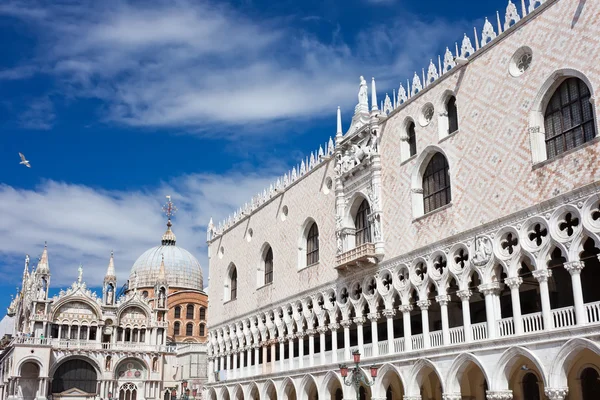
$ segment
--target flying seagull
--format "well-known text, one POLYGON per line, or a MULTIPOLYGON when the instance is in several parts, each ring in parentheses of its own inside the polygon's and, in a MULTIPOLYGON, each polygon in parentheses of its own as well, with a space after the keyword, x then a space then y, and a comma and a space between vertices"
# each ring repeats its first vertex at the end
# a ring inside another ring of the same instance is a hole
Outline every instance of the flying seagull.
POLYGON ((21 153, 19 151, 19 155, 21 160, 20 164, 22 164, 29 168, 31 168, 31 166, 28 160, 26 160, 25 156, 21 153))

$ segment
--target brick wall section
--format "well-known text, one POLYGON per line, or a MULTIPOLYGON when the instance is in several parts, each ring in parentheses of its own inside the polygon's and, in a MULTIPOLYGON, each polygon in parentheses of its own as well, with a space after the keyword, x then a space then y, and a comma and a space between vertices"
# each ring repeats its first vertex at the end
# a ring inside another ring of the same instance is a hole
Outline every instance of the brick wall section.
MULTIPOLYGON (((599 180, 598 157, 598 139, 575 151, 541 165, 533 166, 529 132, 529 116, 535 99, 543 86, 557 69, 574 68, 589 78, 593 95, 600 87, 600 28, 600 2, 585 2, 578 20, 574 23, 580 0, 559 0, 485 49, 465 66, 444 77, 408 103, 383 124, 381 141, 383 226, 386 260, 518 211, 574 189, 599 180), (448 157, 452 186, 452 206, 413 221, 411 200, 411 176, 417 165, 419 154, 428 146, 439 146, 448 157), (437 129, 437 118, 443 95, 448 90, 456 93, 459 121, 459 132, 440 142, 437 129), (400 137, 407 116, 416 120, 417 156, 404 163, 400 162, 400 137), (533 49, 533 61, 529 70, 516 79, 507 71, 513 54, 524 44, 533 49), (429 101, 436 107, 435 117, 427 127, 421 127, 418 121, 421 109, 429 101)), ((324 164, 210 244, 210 327, 249 314, 258 308, 270 306, 309 289, 329 283, 334 284, 339 272, 335 271, 335 193, 323 194, 322 189, 326 175, 334 178, 333 161, 324 164), (298 247, 302 223, 310 216, 318 223, 320 232, 321 262, 317 265, 298 272, 298 247), (274 252, 274 284, 257 290, 256 277, 262 245, 270 242, 274 252), (226 269, 231 262, 236 263, 238 274, 238 300, 222 304, 226 269), (284 204, 289 207, 289 216, 282 222, 278 215, 284 204), (244 238, 249 227, 255 234, 250 242, 244 238), (216 254, 222 245, 225 251, 222 259, 216 254)), ((600 111, 596 104, 596 117, 600 111)))

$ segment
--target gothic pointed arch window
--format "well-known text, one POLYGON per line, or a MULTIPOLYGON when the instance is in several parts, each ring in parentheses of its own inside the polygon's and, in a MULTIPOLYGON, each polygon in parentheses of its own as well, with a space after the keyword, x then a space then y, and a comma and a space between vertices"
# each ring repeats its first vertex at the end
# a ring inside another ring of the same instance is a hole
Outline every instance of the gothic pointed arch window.
POLYGON ((174 318, 181 318, 181 308, 180 306, 176 306, 174 310, 174 318))
POLYGON ((186 319, 193 319, 194 317, 194 305, 190 305, 192 304, 188 305, 187 304, 186 311, 186 319))
POLYGON ((175 322, 174 325, 174 335, 180 335, 180 322, 175 322))
POLYGON ((369 216, 371 212, 370 207, 368 202, 365 198, 361 203, 357 211, 354 219, 355 229, 355 241, 357 247, 363 244, 372 242, 371 233, 371 229, 369 221, 369 216))
POLYGON ((316 223, 312 223, 307 236, 306 257, 306 265, 309 266, 315 264, 319 261, 319 234, 318 227, 316 223))
POLYGON ((230 273, 230 300, 234 300, 237 299, 237 270, 234 265, 230 273))
POLYGON ((451 96, 446 103, 446 107, 448 116, 448 133, 451 134, 457 131, 459 127, 458 126, 458 113, 456 103, 456 98, 453 96, 451 96))
POLYGON ((522 378, 522 389, 524 398, 528 400, 540 400, 540 393, 539 382, 537 377, 533 372, 529 372, 522 378))
POLYGON ((561 83, 548 102, 544 115, 544 123, 547 158, 549 159, 592 140, 596 135, 594 121, 593 107, 590 101, 591 95, 590 90, 584 81, 573 76, 561 83))
POLYGON ((193 325, 190 321, 190 323, 187 323, 186 328, 186 336, 192 336, 193 334, 193 325))
POLYGON ((426 214, 450 203, 451 199, 451 187, 449 173, 449 166, 446 157, 437 151, 430 160, 424 172, 422 185, 423 191, 423 195, 424 213, 426 214))
POLYGON ((415 155, 417 151, 416 142, 416 140, 415 123, 411 121, 407 127, 407 131, 409 150, 409 157, 411 157, 415 155))
POLYGON ((596 369, 591 367, 586 367, 581 373, 580 378, 581 384, 582 400, 595 400, 600 392, 600 375, 596 369))
POLYGON ((269 247, 265 254, 264 259, 264 285, 269 284, 273 282, 273 251, 271 247, 269 247))

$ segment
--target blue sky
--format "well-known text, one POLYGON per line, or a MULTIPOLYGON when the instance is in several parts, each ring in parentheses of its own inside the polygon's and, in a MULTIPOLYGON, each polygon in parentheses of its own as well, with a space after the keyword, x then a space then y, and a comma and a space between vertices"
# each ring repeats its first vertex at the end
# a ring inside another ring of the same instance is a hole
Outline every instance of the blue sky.
POLYGON ((5 0, 0 3, 0 35, 3 49, 0 66, 0 307, 3 311, 21 278, 25 253, 36 260, 48 240, 53 287, 69 285, 76 278, 79 263, 84 264, 84 278, 91 287, 99 285, 106 269, 110 252, 114 248, 118 277, 123 284, 134 260, 147 248, 158 244, 165 227, 160 207, 169 193, 180 210, 173 223, 179 244, 194 253, 202 263, 208 285, 205 228, 210 217, 221 220, 335 133, 335 108, 342 106, 344 127, 348 127, 355 102, 360 75, 376 78, 380 100, 443 52, 476 26, 480 33, 486 15, 493 22, 498 9, 503 16, 506 1, 439 0, 257 1, 247 0, 227 2, 193 1, 23 1, 5 0), (31 170, 19 165, 18 152, 23 152, 32 163, 31 170))

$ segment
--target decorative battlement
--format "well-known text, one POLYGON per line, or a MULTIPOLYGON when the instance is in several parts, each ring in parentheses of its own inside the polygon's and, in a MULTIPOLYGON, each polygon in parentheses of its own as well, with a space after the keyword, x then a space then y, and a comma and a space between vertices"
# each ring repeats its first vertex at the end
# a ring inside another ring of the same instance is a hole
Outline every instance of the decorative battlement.
MULTIPOLYGON (((496 11, 496 29, 486 16, 480 37, 475 26, 473 30, 475 46, 469 36, 465 33, 460 46, 456 41, 454 53, 447 46, 444 56, 438 56, 437 64, 431 59, 426 73, 423 67, 420 75, 415 71, 412 80, 407 79, 406 89, 401 82, 397 94, 394 88, 392 98, 386 93, 385 98, 380 104, 382 108, 378 108, 374 77, 372 83, 370 109, 368 102, 367 83, 361 75, 358 97, 358 101, 351 124, 343 139, 350 137, 355 133, 360 131, 369 124, 371 117, 386 118, 397 109, 431 85, 448 74, 451 70, 468 62, 468 58, 481 49, 496 41, 514 25, 545 3, 550 3, 556 0, 528 0, 529 6, 526 6, 526 0, 521 0, 521 15, 513 1, 509 0, 502 25, 500 13, 496 11)), ((207 228, 207 241, 212 241, 233 226, 312 170, 328 157, 333 156, 342 139, 340 111, 338 107, 338 131, 335 142, 331 137, 327 142, 291 170, 255 196, 218 225, 214 225, 211 219, 207 228)))

